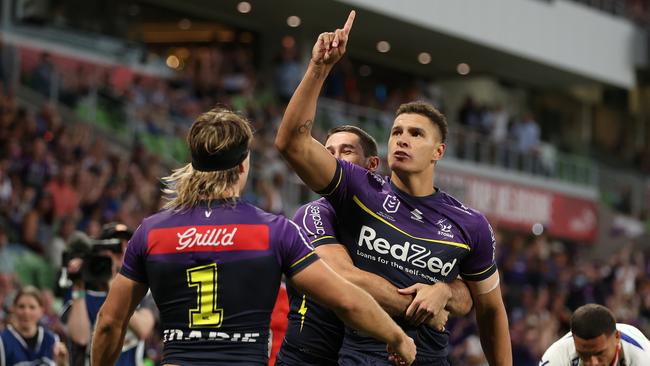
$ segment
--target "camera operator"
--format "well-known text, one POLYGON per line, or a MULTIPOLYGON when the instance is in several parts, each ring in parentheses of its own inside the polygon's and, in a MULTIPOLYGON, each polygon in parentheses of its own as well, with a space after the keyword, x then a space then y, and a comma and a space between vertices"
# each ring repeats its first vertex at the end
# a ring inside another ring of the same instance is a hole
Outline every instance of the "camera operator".
MULTIPOLYGON (((119 271, 123 259, 123 255, 132 233, 125 225, 112 223, 104 226, 99 240, 85 239, 88 245, 84 247, 84 238, 71 243, 64 254, 63 263, 63 278, 67 275, 68 282, 72 282, 70 305, 65 317, 72 351, 72 360, 71 365, 82 365, 87 364, 92 332, 97 315, 107 295, 112 279, 119 271)), ((131 317, 120 357, 116 365, 124 366, 141 364, 144 356, 144 342, 151 334, 154 328, 156 316, 156 308, 153 300, 149 294, 144 298, 139 307, 131 317)))

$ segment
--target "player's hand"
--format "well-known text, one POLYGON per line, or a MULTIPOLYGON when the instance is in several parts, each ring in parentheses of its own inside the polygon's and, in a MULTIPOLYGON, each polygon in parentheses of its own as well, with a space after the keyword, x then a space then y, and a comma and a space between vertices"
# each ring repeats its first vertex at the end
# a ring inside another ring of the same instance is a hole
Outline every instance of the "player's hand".
POLYGON ((416 347, 413 339, 409 337, 404 334, 404 335, 397 343, 393 344, 389 344, 387 347, 387 351, 389 354, 389 361, 396 365, 401 366, 406 366, 410 365, 415 361, 416 353, 416 347))
POLYGON ((450 314, 446 309, 442 309, 437 315, 430 318, 429 319, 425 324, 430 327, 440 332, 443 332, 444 330, 450 314))
POLYGON ((68 263, 67 268, 69 274, 75 274, 79 272, 80 271, 83 264, 83 260, 80 258, 72 258, 74 259, 70 259, 68 263))
POLYGON ((62 342, 57 342, 54 347, 53 355, 54 355, 55 362, 57 366, 67 366, 68 364, 68 352, 66 347, 64 343, 62 342))
POLYGON ((348 41, 348 36, 355 18, 356 13, 353 9, 350 13, 346 22, 342 29, 338 29, 333 32, 326 32, 320 34, 312 50, 312 62, 319 65, 323 64, 328 65, 334 65, 345 54, 348 41))
POLYGON ((418 326, 424 323, 428 323, 431 318, 435 318, 445 307, 451 295, 451 290, 446 283, 440 282, 432 285, 417 283, 407 288, 397 290, 402 294, 415 294, 415 298, 406 310, 405 318, 414 325, 418 326))

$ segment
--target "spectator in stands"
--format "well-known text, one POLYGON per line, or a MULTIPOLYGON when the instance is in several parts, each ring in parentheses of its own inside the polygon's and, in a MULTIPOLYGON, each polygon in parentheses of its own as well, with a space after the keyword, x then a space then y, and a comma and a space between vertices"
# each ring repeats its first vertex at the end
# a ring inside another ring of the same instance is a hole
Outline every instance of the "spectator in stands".
POLYGON ((48 250, 50 243, 53 238, 55 221, 55 211, 53 198, 51 193, 44 191, 37 197, 35 207, 27 213, 23 219, 22 243, 39 254, 43 254, 48 250))
POLYGON ((43 53, 40 58, 39 62, 35 69, 33 73, 31 86, 32 85, 34 89, 43 95, 47 96, 51 96, 50 94, 52 82, 53 77, 55 72, 55 68, 51 56, 47 53, 43 53))
POLYGON ((29 364, 46 364, 67 365, 67 350, 64 344, 60 342, 57 336, 38 323, 43 315, 43 300, 40 291, 32 287, 25 287, 18 292, 13 303, 11 321, 7 329, 0 333, 0 363, 4 365, 29 364))
POLYGON ((516 142, 516 147, 519 152, 524 153, 530 153, 536 151, 540 143, 540 130, 539 126, 531 113, 526 113, 520 122, 517 123, 513 128, 513 136, 516 142))
POLYGON ((59 167, 59 170, 55 178, 48 183, 45 189, 53 197, 54 212, 54 216, 56 219, 60 219, 65 216, 69 216, 75 214, 78 207, 79 200, 76 188, 73 183, 76 167, 71 163, 65 163, 59 167))

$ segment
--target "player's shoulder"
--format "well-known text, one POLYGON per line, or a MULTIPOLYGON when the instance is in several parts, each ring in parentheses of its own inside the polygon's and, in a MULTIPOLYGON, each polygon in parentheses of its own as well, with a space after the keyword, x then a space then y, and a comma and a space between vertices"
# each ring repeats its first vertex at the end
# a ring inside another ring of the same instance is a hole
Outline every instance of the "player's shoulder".
POLYGON ((542 358, 540 365, 549 366, 568 366, 572 365, 571 361, 575 358, 576 354, 572 334, 569 332, 555 342, 547 349, 542 358))
POLYGON ((344 160, 338 160, 339 165, 343 171, 347 172, 355 183, 366 185, 372 188, 377 189, 382 189, 385 185, 389 184, 389 180, 386 178, 375 172, 370 171, 364 168, 357 165, 344 160))
POLYGON ((637 328, 629 324, 617 323, 616 327, 621 334, 621 341, 637 348, 643 351, 647 354, 650 354, 650 340, 637 328))
POLYGON ((483 213, 473 208, 467 206, 459 200, 443 190, 439 190, 436 195, 437 209, 444 211, 444 214, 449 217, 469 228, 472 228, 489 226, 489 222, 483 213))
POLYGON ((336 214, 335 210, 325 198, 321 198, 307 203, 299 207, 296 211, 293 217, 293 221, 306 227, 306 220, 309 216, 314 220, 321 222, 325 220, 328 222, 332 222, 336 220, 336 214))

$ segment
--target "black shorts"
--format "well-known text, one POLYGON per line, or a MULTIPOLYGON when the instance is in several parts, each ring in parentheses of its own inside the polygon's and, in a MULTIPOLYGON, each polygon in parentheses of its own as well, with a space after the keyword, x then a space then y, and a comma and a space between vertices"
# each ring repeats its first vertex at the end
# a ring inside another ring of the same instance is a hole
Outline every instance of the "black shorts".
MULTIPOLYGON (((349 350, 340 350, 338 366, 394 366, 394 364, 389 361, 387 354, 365 353, 349 350)), ((416 366, 451 366, 446 358, 431 358, 427 359, 423 358, 419 358, 411 365, 416 366)))
POLYGON ((276 357, 276 366, 338 366, 337 357, 331 358, 316 354, 303 348, 295 347, 286 343, 286 341, 282 344, 281 348, 276 357))

